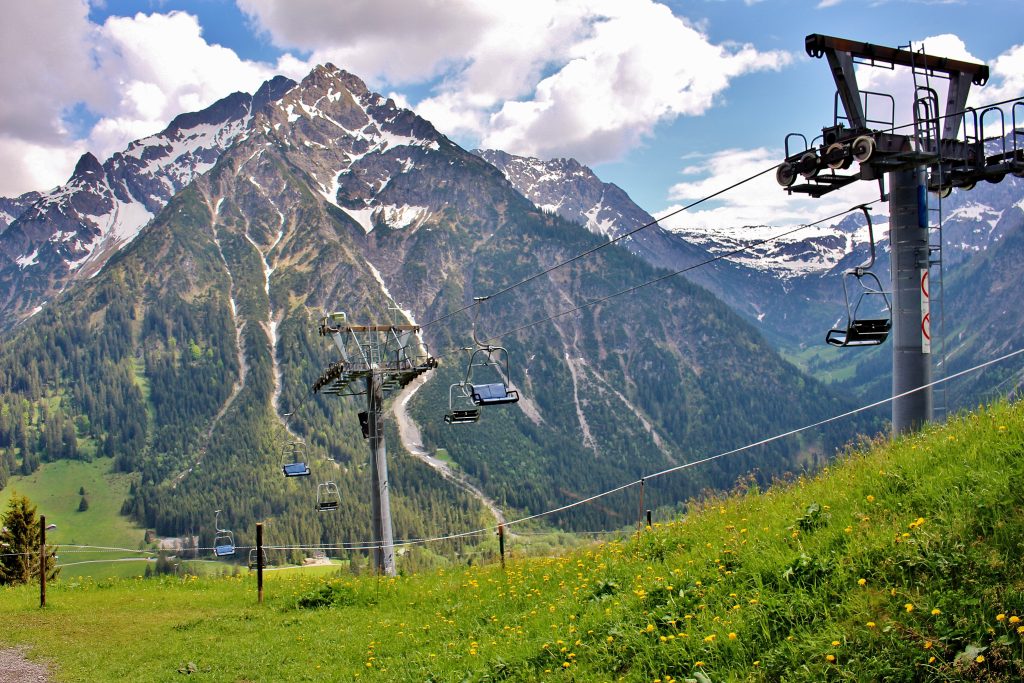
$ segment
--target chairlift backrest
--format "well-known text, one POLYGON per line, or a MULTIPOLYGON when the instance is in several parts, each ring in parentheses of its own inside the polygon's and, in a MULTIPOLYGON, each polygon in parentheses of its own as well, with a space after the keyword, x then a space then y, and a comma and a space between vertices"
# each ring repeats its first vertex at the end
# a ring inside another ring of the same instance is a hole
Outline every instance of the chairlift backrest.
POLYGON ((330 511, 337 510, 340 505, 340 492, 334 481, 328 481, 318 484, 316 509, 319 511, 330 511))
POLYGON ((464 382, 451 384, 449 394, 449 405, 448 410, 444 417, 444 422, 448 424, 468 424, 478 422, 480 415, 480 409, 471 396, 472 387, 464 382))

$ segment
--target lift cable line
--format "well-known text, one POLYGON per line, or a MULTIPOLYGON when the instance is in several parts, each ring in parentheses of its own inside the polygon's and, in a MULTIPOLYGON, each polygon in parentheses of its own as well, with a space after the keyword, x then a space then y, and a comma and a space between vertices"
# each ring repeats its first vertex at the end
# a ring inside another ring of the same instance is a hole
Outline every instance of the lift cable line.
POLYGON ((468 310, 487 300, 508 292, 571 263, 586 257, 673 216, 677 215, 719 196, 757 178, 777 169, 781 164, 777 164, 759 171, 747 177, 644 224, 606 242, 584 251, 570 258, 551 266, 484 297, 477 297, 474 302, 456 310, 452 311, 420 325, 424 328, 468 310))
MULTIPOLYGON (((726 451, 692 461, 647 475, 640 478, 558 507, 505 522, 506 527, 549 516, 581 506, 641 484, 646 481, 704 464, 743 452, 874 409, 911 394, 924 391, 1024 354, 1024 348, 1021 348, 921 386, 915 387, 898 395, 891 396, 809 424, 799 427, 726 451)), ((478 536, 494 532, 499 524, 474 530, 419 539, 394 541, 394 547, 406 547, 478 536)), ((372 543, 365 543, 358 547, 348 547, 344 549, 377 549, 379 545, 372 543)), ((321 546, 286 546, 281 549, 313 548, 321 550, 321 546)))
MULTIPOLYGON (((506 527, 549 516, 571 509, 628 489, 643 482, 730 456, 844 419, 881 406, 903 397, 903 394, 882 399, 830 417, 735 448, 646 475, 638 479, 558 507, 505 522, 506 527)), ((1024 354, 1024 347, 944 377, 925 385, 908 390, 904 394, 920 392, 965 376, 1024 354)), ((327 544, 264 546, 265 550, 376 550, 381 547, 379 542, 353 542, 337 544, 327 544)), ((417 539, 394 540, 393 547, 405 547, 459 539, 491 533, 498 529, 497 525, 468 531, 417 539)), ((188 548, 188 552, 215 550, 211 547, 188 548)), ((28 553, 0 553, 0 556, 16 556, 28 553)), ((254 546, 236 546, 237 550, 248 550, 254 546)), ((159 552, 122 549, 110 549, 137 552, 159 552)), ((98 546, 73 546, 78 547, 102 547, 98 546)), ((55 549, 62 548, 58 544, 55 549)))
MULTIPOLYGON (((659 471, 630 482, 556 508, 504 522, 506 527, 559 513, 633 487, 645 481, 687 469, 733 455, 838 421, 881 406, 914 393, 925 391, 933 387, 953 380, 1024 354, 1024 347, 953 374, 948 375, 928 384, 913 388, 899 395, 888 397, 834 416, 756 441, 740 447, 659 471)), ((498 528, 497 525, 471 531, 426 539, 422 542, 435 542, 460 538, 492 532, 498 528)))

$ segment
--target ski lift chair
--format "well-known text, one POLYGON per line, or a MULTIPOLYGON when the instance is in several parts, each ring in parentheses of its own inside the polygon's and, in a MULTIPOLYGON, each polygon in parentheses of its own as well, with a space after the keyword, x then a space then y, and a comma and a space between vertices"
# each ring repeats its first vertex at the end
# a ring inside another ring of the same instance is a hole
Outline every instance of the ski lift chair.
POLYGON ((480 417, 480 409, 470 396, 470 387, 463 382, 450 385, 449 409, 444 418, 445 424, 468 424, 477 422, 480 417))
POLYGON ((320 512, 337 510, 340 505, 340 493, 335 482, 331 481, 318 484, 317 495, 316 510, 320 512))
POLYGON ((826 343, 839 347, 852 347, 880 345, 885 342, 891 329, 891 305, 876 275, 870 272, 859 272, 855 269, 844 274, 843 286, 847 309, 846 326, 829 330, 826 336, 826 343), (884 317, 861 317, 860 310, 869 297, 882 299, 885 313, 884 317), (851 305, 846 281, 851 277, 855 278, 862 287, 855 304, 851 305))
MULTIPOLYGON (((251 569, 257 569, 257 560, 258 556, 256 547, 249 550, 248 561, 248 567, 251 569)), ((262 565, 264 568, 268 566, 268 558, 265 548, 262 552, 262 565)))
POLYGON ((213 544, 214 548, 215 556, 220 557, 230 556, 235 554, 235 548, 233 532, 227 529, 223 529, 219 527, 219 515, 221 511, 217 509, 215 517, 215 527, 216 531, 213 544))
POLYGON ((866 218, 869 231, 870 247, 870 256, 867 262, 844 273, 842 282, 846 309, 846 323, 844 327, 835 328, 828 331, 825 339, 828 344, 838 347, 855 347, 880 345, 886 341, 892 325, 892 309, 889 298, 877 276, 869 270, 875 263, 875 243, 873 233, 873 226, 867 205, 860 207, 866 218), (856 302, 852 303, 847 283, 850 278, 856 279, 861 288, 856 297, 856 302), (880 302, 873 313, 865 315, 861 310, 868 301, 880 302))
POLYGON ((290 442, 284 446, 282 470, 286 477, 292 477, 309 476, 311 473, 307 462, 305 445, 303 442, 290 442))
POLYGON ((477 406, 499 405, 515 403, 519 400, 518 391, 510 389, 504 378, 509 377, 509 363, 507 350, 502 347, 485 346, 474 351, 470 359, 465 383, 468 388, 470 399, 477 406), (482 371, 497 378, 499 382, 479 383, 473 383, 474 368, 478 376, 482 371))

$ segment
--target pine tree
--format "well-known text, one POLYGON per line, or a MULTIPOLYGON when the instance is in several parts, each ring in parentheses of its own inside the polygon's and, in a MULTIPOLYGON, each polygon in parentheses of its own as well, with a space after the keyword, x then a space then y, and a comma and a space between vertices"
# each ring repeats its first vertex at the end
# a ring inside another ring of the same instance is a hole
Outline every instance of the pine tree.
MULTIPOLYGON (((9 502, 7 512, 3 518, 0 533, 0 585, 14 585, 27 583, 39 576, 39 553, 40 537, 39 520, 36 513, 36 506, 31 503, 27 497, 15 495, 9 502)), ((48 579, 56 578, 59 573, 54 552, 48 547, 46 553, 46 570, 48 579)))

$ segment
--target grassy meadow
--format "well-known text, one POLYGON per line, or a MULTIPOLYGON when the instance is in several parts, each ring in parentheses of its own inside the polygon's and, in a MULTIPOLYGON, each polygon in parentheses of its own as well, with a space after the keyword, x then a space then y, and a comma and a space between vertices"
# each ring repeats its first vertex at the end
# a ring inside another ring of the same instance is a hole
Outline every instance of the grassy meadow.
POLYGON ((751 681, 1020 681, 1024 672, 1024 407, 1002 404, 892 442, 867 443, 823 471, 761 490, 751 487, 690 507, 688 518, 661 522, 625 540, 599 543, 548 558, 513 557, 504 570, 498 564, 450 568, 392 579, 349 575, 328 567, 320 574, 267 572, 265 605, 258 605, 252 576, 136 579, 61 579, 48 590, 48 607, 39 609, 37 586, 0 589, 1 645, 26 645, 31 657, 50 662, 55 681, 178 681, 184 676, 210 681, 644 681, 649 683, 751 681))
MULTIPOLYGON (((6 511, 8 502, 14 494, 26 495, 50 523, 57 523, 57 528, 47 533, 48 542, 65 546, 87 545, 134 550, 144 547, 145 530, 120 514, 121 504, 127 497, 132 475, 112 472, 112 458, 96 458, 89 462, 65 460, 44 464, 30 476, 14 476, 0 494, 0 511, 6 511), (89 508, 79 512, 83 487, 89 508)), ((142 576, 147 563, 139 553, 96 551, 66 548, 59 557, 63 577, 90 575, 96 578, 142 576), (116 558, 124 561, 109 562, 116 558)))

